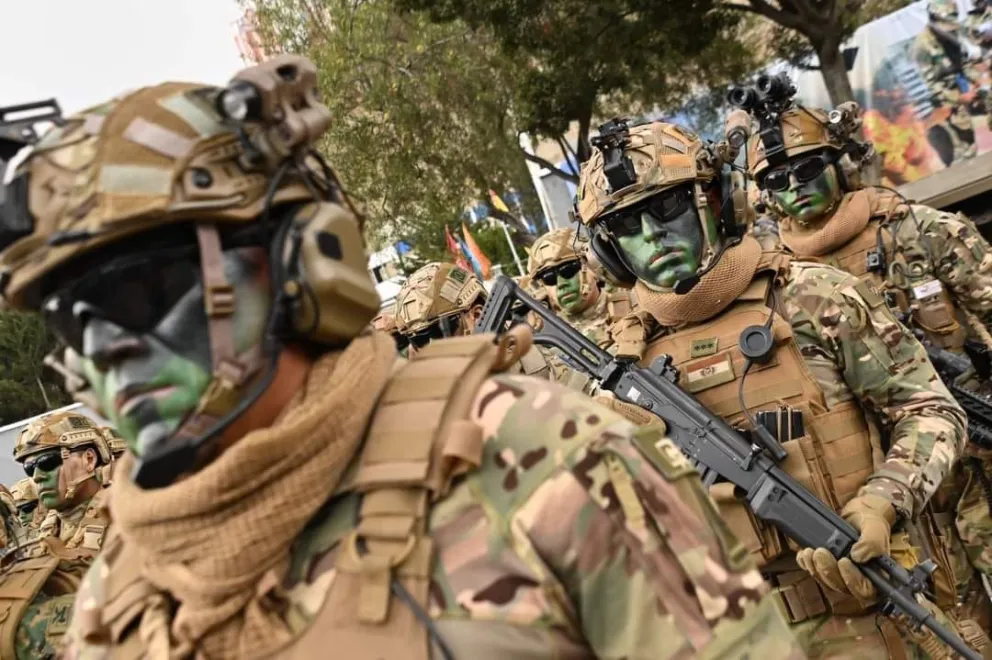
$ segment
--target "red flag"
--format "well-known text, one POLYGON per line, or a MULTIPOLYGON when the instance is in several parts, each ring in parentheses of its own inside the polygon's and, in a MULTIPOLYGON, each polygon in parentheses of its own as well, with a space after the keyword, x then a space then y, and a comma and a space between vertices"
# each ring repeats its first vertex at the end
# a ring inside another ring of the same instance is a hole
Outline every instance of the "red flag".
POLYGON ((447 225, 445 227, 445 237, 448 251, 452 256, 456 265, 463 269, 471 272, 472 268, 468 263, 460 247, 450 231, 447 225))
POLYGON ((475 241, 466 224, 464 222, 462 227, 466 245, 475 261, 479 266, 483 279, 488 279, 490 276, 491 262, 475 241))

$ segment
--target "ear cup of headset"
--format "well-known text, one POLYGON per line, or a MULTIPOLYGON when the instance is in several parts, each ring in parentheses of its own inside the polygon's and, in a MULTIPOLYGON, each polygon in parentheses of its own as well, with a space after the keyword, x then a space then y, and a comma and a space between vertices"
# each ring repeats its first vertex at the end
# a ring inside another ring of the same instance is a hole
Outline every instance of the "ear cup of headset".
POLYGON ((593 230, 590 237, 589 249, 594 257, 602 265, 605 272, 615 285, 625 288, 632 288, 636 282, 637 278, 627 265, 620 254, 618 249, 609 238, 599 231, 593 230))
POLYGON ((727 238, 738 238, 744 236, 747 231, 749 208, 743 175, 737 171, 723 172, 719 177, 721 214, 719 220, 721 227, 721 233, 727 238))

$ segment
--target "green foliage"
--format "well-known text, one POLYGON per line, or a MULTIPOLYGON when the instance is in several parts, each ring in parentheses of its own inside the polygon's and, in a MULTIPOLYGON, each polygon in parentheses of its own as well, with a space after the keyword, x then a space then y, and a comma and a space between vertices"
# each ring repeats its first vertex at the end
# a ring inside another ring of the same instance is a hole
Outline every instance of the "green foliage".
MULTIPOLYGON (((501 227, 495 224, 485 223, 479 223, 470 228, 478 246, 491 261, 494 266, 498 264, 502 265, 504 274, 511 276, 518 274, 511 250, 501 227)), ((526 253, 519 246, 516 251, 526 266, 526 253)))
POLYGON ((69 403, 68 398, 55 376, 43 366, 43 359, 54 347, 55 343, 38 315, 15 312, 0 312, 0 426, 26 418, 69 403))
POLYGON ((434 24, 423 14, 398 14, 388 0, 241 0, 255 10, 262 39, 284 51, 306 55, 318 66, 322 98, 335 117, 322 147, 352 195, 359 200, 368 216, 368 235, 373 249, 404 239, 424 258, 444 254, 444 224, 457 225, 465 208, 485 197, 488 189, 520 191, 527 207, 540 208, 519 147, 516 128, 509 113, 514 65, 489 41, 461 22, 434 24))
POLYGON ((749 53, 735 38, 739 14, 727 10, 716 0, 487 0, 395 0, 399 6, 409 10, 426 10, 436 21, 464 22, 493 34, 509 57, 523 58, 529 65, 520 69, 514 84, 514 107, 521 128, 533 134, 554 139, 567 131, 572 122, 579 122, 578 158, 583 161, 589 152, 588 135, 594 117, 604 117, 614 113, 635 114, 659 107, 675 107, 701 88, 729 82, 753 67, 749 53))

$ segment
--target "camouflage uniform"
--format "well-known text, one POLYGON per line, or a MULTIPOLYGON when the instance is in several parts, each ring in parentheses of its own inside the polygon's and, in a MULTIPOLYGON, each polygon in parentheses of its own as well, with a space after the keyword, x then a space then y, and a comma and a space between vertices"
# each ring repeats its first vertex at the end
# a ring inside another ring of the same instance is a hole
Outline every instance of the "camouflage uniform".
POLYGON ((19 515, 20 529, 20 536, 18 540, 18 545, 36 533, 45 515, 44 507, 40 504, 36 485, 32 479, 27 477, 15 483, 11 489, 12 494, 17 510, 15 515, 19 515))
MULTIPOLYGON (((966 338, 992 349, 988 330, 992 325, 992 250, 969 218, 921 205, 909 205, 887 190, 852 186, 849 179, 847 189, 832 214, 808 227, 788 218, 780 235, 784 248, 799 257, 837 266, 878 288, 903 321, 937 347, 961 353, 966 338)), ((964 593, 979 591, 970 578, 967 554, 975 568, 987 574, 992 573, 992 565, 987 560, 986 540, 992 536, 992 518, 982 484, 992 465, 988 454, 969 442, 964 452, 968 459, 957 466, 932 504, 942 520, 952 515, 961 498, 957 535, 946 523, 943 533, 954 546, 958 590, 964 593)), ((790 156, 818 148, 837 151, 842 146, 816 121, 806 121, 821 111, 811 109, 810 113, 787 113, 784 120, 794 127, 786 142, 790 156)), ((756 142, 752 142, 752 174, 758 177, 766 167, 756 142)), ((980 386, 973 373, 967 375, 973 386, 980 386)))
MULTIPOLYGON (((630 294, 614 290, 597 277, 585 262, 586 241, 579 239, 573 229, 564 228, 554 230, 538 238, 532 246, 528 266, 528 281, 530 289, 542 291, 539 299, 547 300, 557 315, 581 332, 601 348, 610 351, 614 344, 609 332, 611 326, 630 311, 630 294), (571 312, 563 308, 557 299, 557 286, 543 284, 540 277, 550 270, 574 262, 582 264, 577 276, 579 280, 579 296, 592 302, 583 309, 571 312)), ((571 369, 558 357, 553 349, 542 349, 551 367, 554 379, 570 387, 592 395, 596 393, 596 383, 586 376, 571 369)))
MULTIPOLYGON (((863 532, 854 512, 868 503, 880 502, 891 511, 884 538, 899 559, 915 563, 907 533, 892 530, 891 519, 916 520, 963 449, 965 417, 928 362, 923 347, 902 328, 874 290, 847 274, 828 266, 793 261, 779 252, 764 252, 753 237, 725 249, 702 220, 705 235, 700 267, 710 269, 689 293, 681 295, 638 278, 635 288, 640 310, 614 327, 620 354, 648 364, 665 353, 680 372, 679 384, 734 427, 747 429, 755 419, 770 414, 788 456, 780 465, 863 532), (747 366, 736 342, 746 326, 765 325, 775 340, 768 361, 747 366), (886 432, 888 451, 883 453, 878 431, 886 432)), ((810 657, 888 658, 904 652, 916 658, 919 648, 904 648, 900 631, 869 604, 856 602, 848 585, 844 594, 799 570, 796 550, 772 526, 757 520, 728 484, 715 484, 711 491, 725 520, 747 547, 780 595, 792 625, 810 657)), ((581 218, 600 241, 617 246, 616 271, 629 279, 635 273, 621 253, 613 227, 630 227, 625 208, 643 214, 653 207, 638 203, 669 188, 695 187, 698 218, 706 218, 723 204, 702 194, 721 167, 718 151, 706 149, 696 137, 677 126, 655 123, 630 128, 621 143, 639 183, 612 193, 603 165, 607 158, 600 149, 582 168, 578 206, 581 218)))
POLYGON ((16 504, 14 498, 9 490, 4 486, 0 485, 0 517, 2 517, 2 526, 0 526, 0 558, 18 544, 18 538, 21 534, 21 522, 19 518, 16 504))
MULTIPOLYGON (((98 490, 95 496, 81 501, 64 510, 50 510, 34 534, 27 534, 20 545, 4 558, 0 570, 0 597, 8 603, 4 621, 0 623, 0 654, 12 653, 18 658, 54 658, 68 625, 79 582, 101 546, 107 523, 103 490, 98 490), (24 593, 23 584, 31 584, 31 594, 24 593)), ((60 451, 64 460, 72 451, 91 447, 98 455, 98 469, 112 460, 104 437, 89 418, 75 413, 57 413, 40 418, 28 426, 17 440, 15 458, 22 462, 45 452, 60 451)), ((66 484, 73 491, 84 482, 66 484)))
POLYGON ((928 6, 931 22, 917 37, 912 49, 912 54, 931 93, 931 98, 937 113, 947 113, 946 117, 930 128, 941 127, 953 146, 953 161, 970 158, 977 154, 972 114, 989 114, 983 100, 977 99, 978 106, 971 108, 965 97, 966 91, 972 91, 976 84, 981 84, 973 64, 967 61, 967 52, 963 48, 954 58, 942 42, 937 33, 944 34, 949 38, 957 40, 960 27, 957 15, 957 4, 952 0, 930 0, 928 6))
MULTIPOLYGON (((442 642, 459 658, 551 657, 726 658, 801 658, 759 575, 721 521, 691 468, 656 430, 642 431, 579 393, 521 375, 488 375, 506 369, 505 351, 522 343, 494 345, 491 337, 460 336, 433 342, 399 365, 387 350, 368 369, 342 371, 351 387, 385 373, 388 381, 359 420, 357 448, 347 450, 330 495, 308 503, 300 530, 291 529, 281 555, 247 588, 246 600, 223 619, 260 626, 272 634, 240 656, 439 657, 442 642), (423 466, 439 482, 426 500, 423 466), (411 511, 410 517, 370 515, 396 509, 411 511), (436 636, 414 614, 424 608, 436 636), (466 370, 478 355, 485 370, 466 370), (441 427, 438 416, 458 413, 441 427), (406 537, 401 549, 388 540, 406 537)), ((69 635, 66 658, 200 657, 216 630, 191 640, 180 615, 190 603, 173 598, 190 566, 148 582, 138 539, 111 530, 107 548, 87 575, 69 635)), ((211 114, 217 89, 164 84, 128 95, 101 109, 104 122, 78 121, 49 150, 97 168, 126 152, 131 163, 156 163, 169 150, 178 180, 208 147, 233 177, 241 170, 233 164, 243 148, 236 133, 211 114), (137 118, 157 128, 149 145, 131 141, 120 153, 114 147, 137 118), (164 147, 163 131, 184 139, 183 157, 164 147)), ((328 273, 346 269, 353 314, 349 344, 310 342, 325 351, 280 417, 267 428, 255 428, 205 467, 156 489, 150 496, 185 496, 188 484, 216 474, 227 458, 251 439, 301 423, 294 406, 305 406, 314 391, 335 385, 326 375, 356 347, 385 344, 378 335, 363 332, 378 308, 371 280, 357 296, 358 275, 367 278, 357 218, 348 234, 342 223, 332 268, 300 268, 312 290, 326 294, 328 273)), ((138 213, 101 202, 82 211, 71 204, 38 224, 38 235, 66 225, 105 221, 108 214, 125 213, 100 240, 111 243, 148 224, 189 223, 186 205, 152 205, 138 213)), ((296 456, 309 438, 296 433, 274 445, 283 455, 250 463, 251 473, 238 481, 243 496, 232 503, 239 511, 284 454, 296 456)), ((258 221, 241 207, 266 197, 267 178, 253 174, 239 182, 243 194, 207 200, 211 215, 234 210, 241 223, 258 221)), ((266 78, 279 92, 313 66, 301 58, 284 55, 244 72, 248 79, 266 78)), ((40 254, 23 263, 24 250, 4 249, 0 261, 8 276, 5 301, 25 308, 34 304, 19 294, 40 254)), ((341 400, 318 399, 320 407, 304 408, 313 433, 332 433, 349 411, 341 400)), ((112 490, 116 525, 125 530, 125 493, 142 500, 150 494, 127 479, 117 479, 112 490)), ((285 532, 289 506, 274 512, 272 521, 243 530, 261 540, 285 532)), ((312 86, 283 109, 293 114, 304 104, 311 120, 324 107, 313 103, 312 86)), ((282 490, 297 502, 310 493, 293 479, 282 490)), ((307 259, 319 259, 312 235, 300 249, 307 259)), ((209 653, 212 658, 236 657, 238 650, 225 646, 209 653)), ((322 313, 346 320, 339 309, 319 299, 322 313)), ((295 203, 288 180, 274 198, 295 203)), ((206 557, 212 564, 244 556, 240 545, 230 558, 206 557)), ((331 478, 321 469, 308 483, 324 484, 331 478)), ((182 547, 186 539, 179 530, 169 543, 182 547)), ((161 518, 136 535, 151 534, 161 518)))
MULTIPOLYGON (((453 264, 433 262, 424 266, 411 275, 397 295, 395 320, 398 333, 404 336, 410 343, 407 353, 414 352, 427 343, 443 336, 468 335, 473 332, 477 319, 473 314, 473 310, 478 311, 484 305, 487 294, 481 282, 471 273, 453 264)), ((522 357, 518 367, 522 373, 541 378, 549 378, 551 371, 545 356, 539 350, 532 350, 522 357)))

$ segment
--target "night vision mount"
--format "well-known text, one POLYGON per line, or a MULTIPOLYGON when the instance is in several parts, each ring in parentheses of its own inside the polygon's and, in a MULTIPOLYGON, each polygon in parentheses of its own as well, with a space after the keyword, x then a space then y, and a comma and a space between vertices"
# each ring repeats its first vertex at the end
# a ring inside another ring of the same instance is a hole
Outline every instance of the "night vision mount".
POLYGON ((629 135, 630 123, 626 118, 615 118, 599 126, 599 134, 591 140, 592 146, 601 150, 604 157, 604 172, 612 193, 635 184, 637 179, 633 163, 630 158, 624 151, 629 135))
POLYGON ((37 142, 39 137, 37 132, 36 125, 43 122, 51 122, 57 125, 64 124, 61 108, 55 99, 49 99, 29 103, 0 107, 0 161, 7 162, 23 147, 37 142))
POLYGON ((779 121, 782 115, 794 105, 793 98, 798 90, 785 72, 776 75, 764 74, 758 77, 754 85, 749 87, 733 87, 728 95, 728 101, 734 106, 746 111, 758 120, 760 138, 764 147, 766 157, 772 166, 786 162, 787 156, 779 121))

